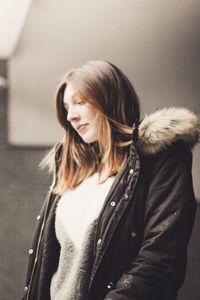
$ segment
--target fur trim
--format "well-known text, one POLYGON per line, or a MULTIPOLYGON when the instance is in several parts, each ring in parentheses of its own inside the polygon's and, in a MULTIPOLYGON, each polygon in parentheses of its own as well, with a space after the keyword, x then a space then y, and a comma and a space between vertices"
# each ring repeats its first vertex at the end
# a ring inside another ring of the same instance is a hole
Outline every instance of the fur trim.
POLYGON ((200 130, 200 126, 199 121, 196 115, 192 112, 186 108, 176 107, 170 107, 158 110, 150 115, 146 115, 140 124, 138 128, 138 145, 139 151, 143 154, 154 154, 164 149, 170 145, 174 142, 178 140, 182 140, 186 143, 192 148, 199 140, 200 130))

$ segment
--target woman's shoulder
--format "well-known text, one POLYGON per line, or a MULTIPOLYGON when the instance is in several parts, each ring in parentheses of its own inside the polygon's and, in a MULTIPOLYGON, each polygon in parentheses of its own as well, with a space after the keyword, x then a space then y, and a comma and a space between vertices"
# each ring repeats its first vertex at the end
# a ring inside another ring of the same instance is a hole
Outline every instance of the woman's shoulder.
POLYGON ((149 156, 153 157, 161 154, 180 150, 182 148, 186 148, 191 149, 199 142, 200 130, 200 125, 198 117, 193 112, 186 108, 182 107, 170 107, 158 110, 148 115, 145 115, 144 119, 140 123, 138 129, 138 137, 137 146, 140 156, 149 156))
POLYGON ((192 150, 199 141, 200 131, 200 126, 198 117, 193 112, 186 108, 178 107, 169 107, 154 112, 145 116, 138 126, 138 130, 137 149, 140 157, 141 167, 143 171, 153 174, 159 173, 161 169, 170 170, 171 173, 175 168, 177 169, 190 171, 192 164, 192 150))
POLYGON ((59 163, 63 147, 63 143, 62 141, 54 144, 48 151, 40 163, 39 167, 42 169, 47 167, 50 170, 48 171, 53 173, 55 170, 56 165, 59 163))

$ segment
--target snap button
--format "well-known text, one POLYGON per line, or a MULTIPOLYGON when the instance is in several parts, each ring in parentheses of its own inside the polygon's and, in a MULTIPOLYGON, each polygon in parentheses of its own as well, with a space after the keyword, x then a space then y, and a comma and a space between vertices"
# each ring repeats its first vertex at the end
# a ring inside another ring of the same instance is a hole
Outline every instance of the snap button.
POLYGON ((135 171, 133 169, 130 169, 129 173, 131 174, 135 171))
POLYGON ((40 220, 41 216, 39 214, 36 219, 39 220, 40 220))
POLYGON ((113 282, 109 282, 109 284, 107 286, 108 289, 112 289, 113 285, 113 282))
POLYGON ((98 238, 97 245, 100 245, 102 241, 103 240, 99 239, 98 238))
POLYGON ((128 194, 126 192, 124 196, 125 198, 126 200, 128 198, 128 194))
POLYGON ((115 206, 116 204, 113 200, 110 204, 111 206, 115 206))
POLYGON ((29 249, 29 254, 32 254, 33 253, 33 249, 29 249))
POLYGON ((135 231, 134 233, 133 231, 131 234, 132 237, 135 237, 136 235, 135 231))
POLYGON ((26 285, 24 288, 25 293, 26 292, 28 291, 28 287, 26 285))

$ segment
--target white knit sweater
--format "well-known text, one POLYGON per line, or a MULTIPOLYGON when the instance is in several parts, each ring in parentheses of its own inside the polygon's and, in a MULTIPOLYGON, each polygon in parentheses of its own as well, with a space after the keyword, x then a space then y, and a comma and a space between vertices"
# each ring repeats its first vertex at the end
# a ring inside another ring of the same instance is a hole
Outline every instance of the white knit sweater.
POLYGON ((55 225, 56 235, 61 247, 58 269, 52 278, 50 290, 51 300, 85 300, 86 298, 92 265, 93 260, 92 253, 95 230, 98 216, 102 207, 107 194, 114 180, 114 176, 109 178, 106 182, 98 185, 98 173, 95 173, 84 181, 76 188, 67 190, 62 196, 58 204, 56 211, 55 225))

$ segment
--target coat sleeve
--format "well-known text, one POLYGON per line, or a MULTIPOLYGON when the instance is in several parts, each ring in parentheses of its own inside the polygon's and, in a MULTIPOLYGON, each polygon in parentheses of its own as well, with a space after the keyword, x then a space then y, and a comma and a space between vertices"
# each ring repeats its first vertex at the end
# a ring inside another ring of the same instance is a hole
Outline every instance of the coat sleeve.
POLYGON ((139 300, 162 299, 162 295, 164 295, 171 290, 177 291, 182 284, 185 276, 185 270, 187 253, 187 249, 193 226, 196 209, 196 203, 194 195, 191 170, 192 166, 192 157, 191 150, 183 143, 177 143, 152 159, 153 165, 152 179, 150 183, 147 197, 145 203, 143 240, 138 254, 126 272, 124 272, 112 290, 109 291, 103 300, 139 300))

